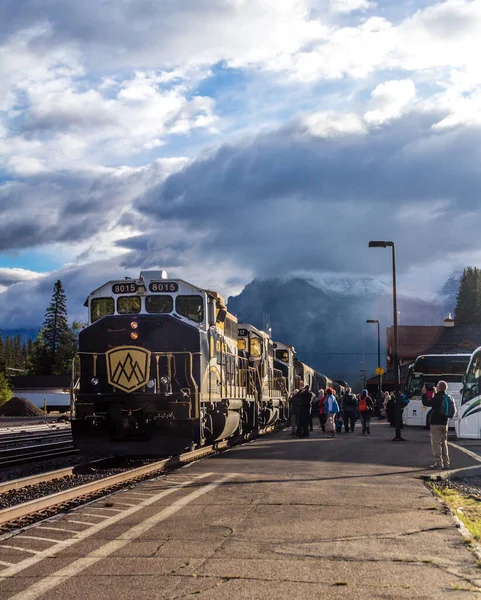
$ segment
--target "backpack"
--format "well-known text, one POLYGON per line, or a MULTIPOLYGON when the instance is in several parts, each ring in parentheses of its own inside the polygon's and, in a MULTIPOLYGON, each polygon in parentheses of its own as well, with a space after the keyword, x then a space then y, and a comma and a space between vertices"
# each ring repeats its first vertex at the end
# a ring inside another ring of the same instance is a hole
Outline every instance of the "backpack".
POLYGON ((445 393, 440 405, 440 414, 451 419, 455 417, 456 413, 456 407, 454 401, 451 396, 450 396, 445 393))
POLYGON ((359 398, 359 402, 358 407, 359 412, 368 412, 367 397, 364 398, 359 398))

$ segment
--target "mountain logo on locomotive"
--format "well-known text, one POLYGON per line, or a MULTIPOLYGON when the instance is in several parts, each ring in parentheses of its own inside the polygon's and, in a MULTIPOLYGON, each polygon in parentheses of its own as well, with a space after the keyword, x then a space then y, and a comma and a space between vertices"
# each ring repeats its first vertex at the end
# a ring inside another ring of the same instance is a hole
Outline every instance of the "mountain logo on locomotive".
POLYGON ((114 348, 106 352, 107 372, 108 383, 114 387, 129 393, 139 389, 148 383, 150 375, 150 366, 151 352, 144 348, 129 346, 114 348))

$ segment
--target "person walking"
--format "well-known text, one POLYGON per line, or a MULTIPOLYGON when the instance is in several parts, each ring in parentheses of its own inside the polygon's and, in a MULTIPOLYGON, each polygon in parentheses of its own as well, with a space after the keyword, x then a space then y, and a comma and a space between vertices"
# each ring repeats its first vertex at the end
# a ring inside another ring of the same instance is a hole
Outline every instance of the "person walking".
POLYGON ((326 431, 329 437, 335 437, 335 420, 336 416, 339 412, 339 406, 333 390, 332 388, 327 388, 325 392, 326 394, 326 398, 324 402, 324 411, 326 415, 326 431))
POLYGON ((289 398, 290 407, 291 423, 291 436, 295 436, 297 431, 299 415, 300 401, 299 394, 299 390, 296 388, 289 398))
POLYGON ((370 434, 370 425, 371 417, 374 411, 374 404, 372 398, 368 395, 368 391, 366 389, 362 389, 358 405, 361 417, 362 427, 362 434, 364 435, 365 433, 370 434))
POLYGON ((448 385, 445 381, 440 380, 435 388, 429 389, 425 385, 422 390, 422 404, 427 407, 431 407, 430 418, 430 430, 432 450, 435 462, 430 468, 441 468, 448 469, 450 465, 447 440, 448 434, 448 421, 455 416, 455 406, 453 398, 447 393, 448 385))
POLYGON ((309 385, 307 385, 298 393, 299 401, 299 416, 297 434, 300 437, 309 437, 309 428, 311 412, 312 399, 313 395, 310 391, 309 385))
POLYGON ((320 400, 319 393, 312 401, 311 407, 310 422, 310 431, 313 431, 314 419, 314 418, 318 418, 320 423, 320 400))
POLYGON ((395 411, 396 413, 395 404, 395 395, 390 393, 389 398, 389 399, 386 406, 387 417, 390 424, 390 427, 395 427, 395 411))
POLYGON ((322 430, 322 432, 326 432, 325 427, 327 416, 325 413, 324 408, 324 404, 327 397, 323 389, 320 389, 319 392, 318 396, 319 402, 319 416, 320 426, 322 430))
POLYGON ((341 399, 341 409, 343 412, 343 418, 345 434, 349 432, 349 431, 354 432, 356 419, 357 404, 357 400, 356 396, 352 393, 352 389, 348 386, 346 390, 341 399))
POLYGON ((383 395, 383 416, 386 417, 387 417, 387 406, 390 399, 390 395, 389 392, 385 391, 383 395))

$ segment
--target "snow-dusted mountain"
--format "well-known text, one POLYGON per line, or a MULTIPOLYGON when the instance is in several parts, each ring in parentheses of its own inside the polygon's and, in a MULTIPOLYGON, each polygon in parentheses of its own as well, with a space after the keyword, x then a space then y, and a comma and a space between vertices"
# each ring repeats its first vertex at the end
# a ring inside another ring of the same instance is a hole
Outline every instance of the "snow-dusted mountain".
MULTIPOLYGON (((391 284, 367 277, 323 276, 307 279, 299 277, 278 279, 255 280, 246 286, 238 296, 230 297, 228 303, 229 310, 238 316, 239 320, 251 323, 262 329, 268 321, 274 339, 294 345, 302 360, 330 376, 358 382, 361 369, 366 369, 368 375, 375 371, 377 360, 377 326, 365 323, 367 319, 380 319, 382 331, 381 344, 385 348, 385 327, 392 324, 392 291, 391 284)), ((398 294, 399 323, 406 325, 442 325, 445 314, 453 311, 452 300, 456 286, 454 280, 430 301, 398 294)))

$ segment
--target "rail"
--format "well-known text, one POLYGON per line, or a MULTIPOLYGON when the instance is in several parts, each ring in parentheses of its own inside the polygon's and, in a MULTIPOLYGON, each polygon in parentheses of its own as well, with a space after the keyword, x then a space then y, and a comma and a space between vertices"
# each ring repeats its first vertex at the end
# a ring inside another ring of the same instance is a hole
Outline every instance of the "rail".
MULTIPOLYGON (((173 457, 162 460, 101 479, 96 481, 30 501, 0 510, 0 526, 46 511, 73 501, 84 499, 89 500, 93 496, 112 492, 128 483, 131 483, 154 474, 179 467, 185 464, 208 456, 267 434, 275 430, 275 425, 263 429, 258 432, 223 441, 215 445, 202 448, 173 457)), ((51 473, 45 474, 50 477, 51 473)))
POLYGON ((0 450, 0 468, 2 468, 48 459, 79 453, 78 449, 74 448, 72 438, 62 441, 36 445, 17 447, 0 450))

